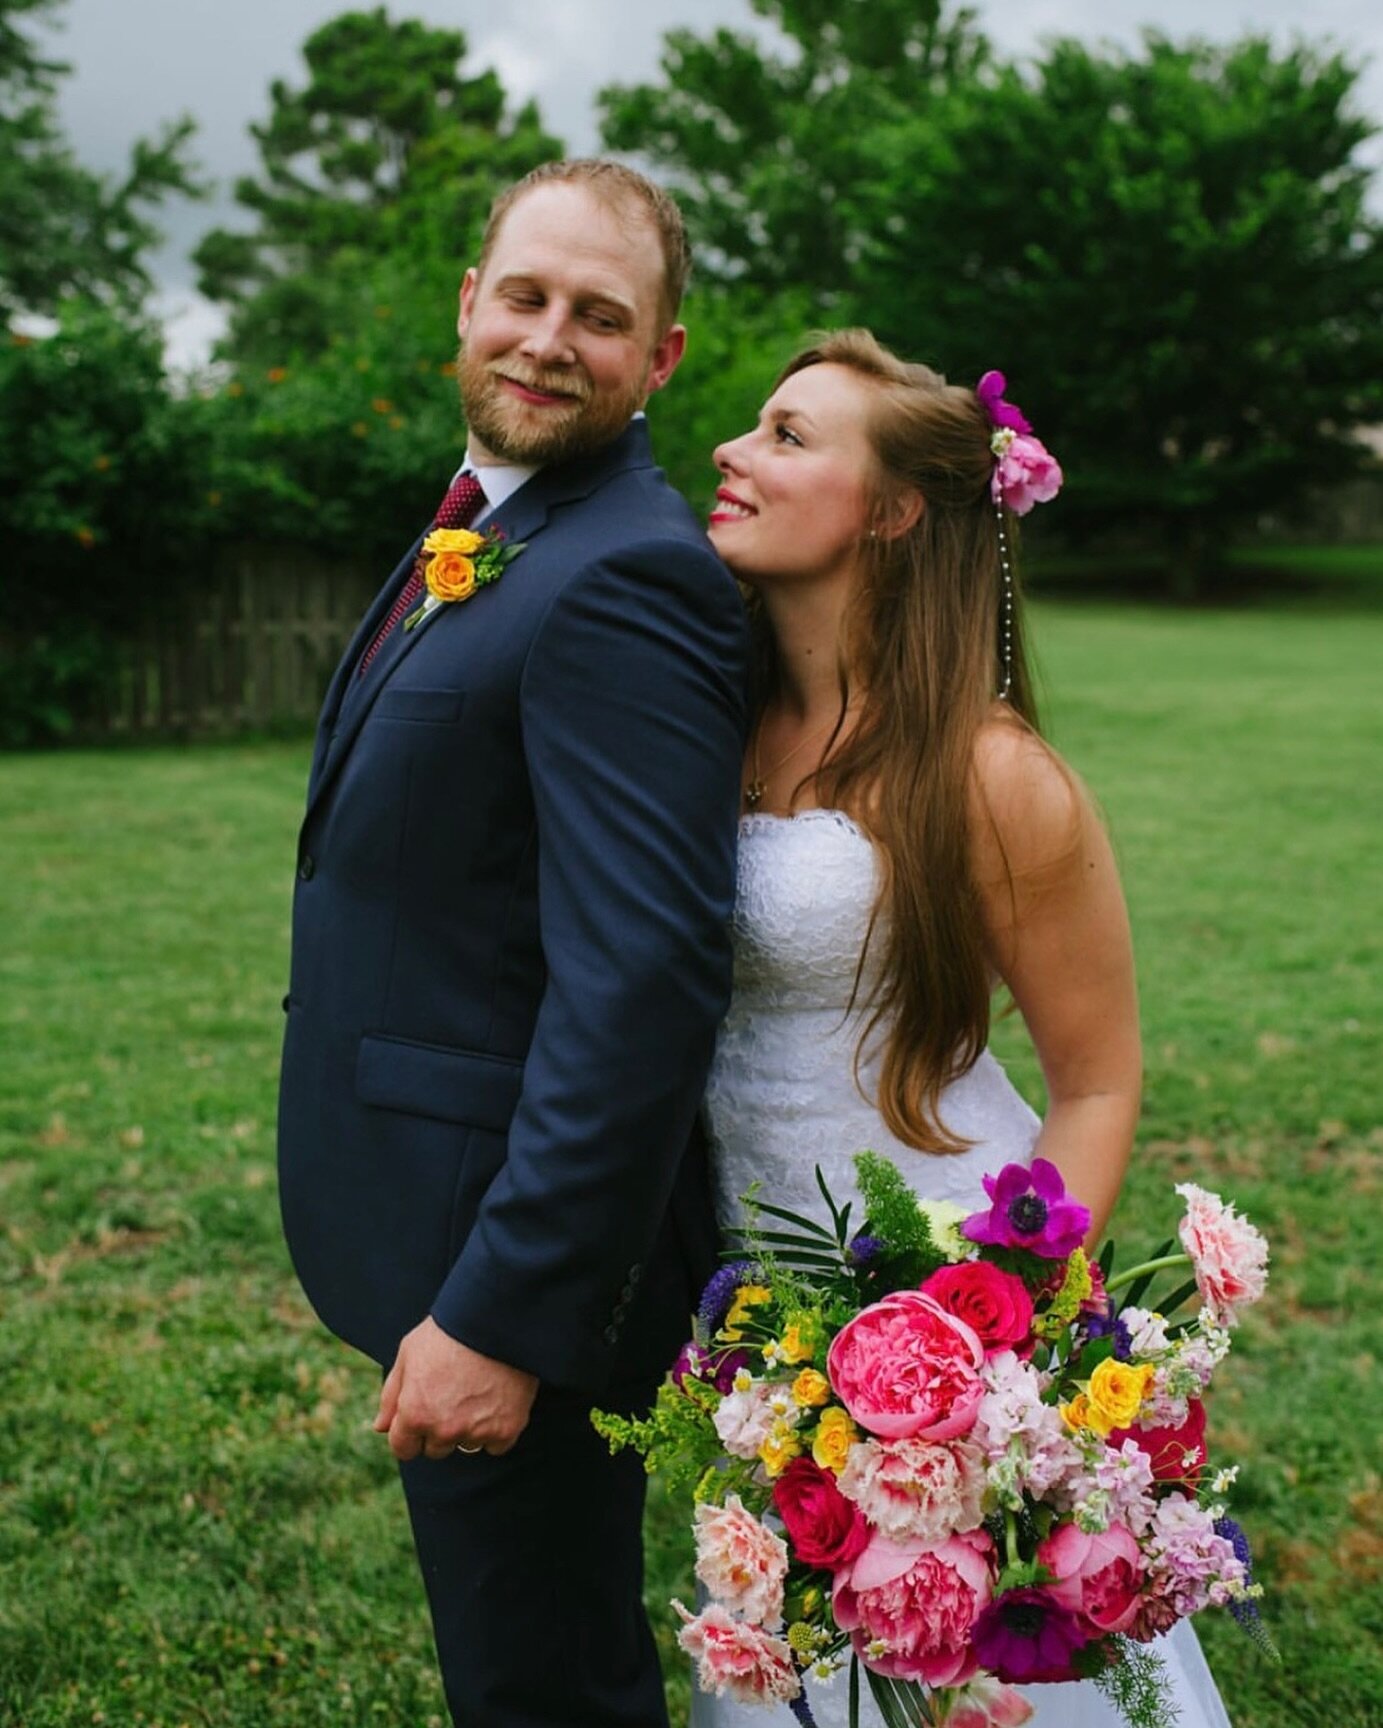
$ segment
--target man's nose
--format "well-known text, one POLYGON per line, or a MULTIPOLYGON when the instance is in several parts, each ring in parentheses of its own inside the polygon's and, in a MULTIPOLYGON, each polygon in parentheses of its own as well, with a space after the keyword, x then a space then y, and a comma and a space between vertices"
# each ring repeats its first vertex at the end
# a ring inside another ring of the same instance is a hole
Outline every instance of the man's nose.
POLYGON ((546 309, 541 317, 535 319, 529 324, 522 347, 524 353, 540 364, 555 365, 571 364, 576 359, 571 340, 569 317, 565 308, 554 305, 546 309))

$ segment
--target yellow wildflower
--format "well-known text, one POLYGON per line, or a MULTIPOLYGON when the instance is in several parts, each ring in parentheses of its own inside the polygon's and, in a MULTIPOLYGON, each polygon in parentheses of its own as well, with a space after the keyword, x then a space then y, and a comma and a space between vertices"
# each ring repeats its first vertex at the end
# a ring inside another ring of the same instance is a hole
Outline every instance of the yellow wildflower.
POLYGON ((758 1455, 767 1473, 771 1478, 780 1475, 790 1462, 802 1452, 801 1442, 790 1423, 776 1421, 769 1435, 760 1445, 758 1455))

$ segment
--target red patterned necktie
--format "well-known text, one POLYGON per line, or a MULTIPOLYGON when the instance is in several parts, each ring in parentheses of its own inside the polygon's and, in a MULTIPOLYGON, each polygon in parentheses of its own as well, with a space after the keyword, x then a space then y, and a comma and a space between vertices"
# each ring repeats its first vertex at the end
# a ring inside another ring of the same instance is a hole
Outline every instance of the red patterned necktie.
MULTIPOLYGON (((474 475, 464 472, 453 481, 439 507, 431 528, 454 529, 467 528, 487 502, 483 489, 474 475)), ((419 598, 425 587, 423 572, 427 559, 420 550, 410 575, 378 633, 361 658, 357 674, 361 677, 391 632, 419 598)))

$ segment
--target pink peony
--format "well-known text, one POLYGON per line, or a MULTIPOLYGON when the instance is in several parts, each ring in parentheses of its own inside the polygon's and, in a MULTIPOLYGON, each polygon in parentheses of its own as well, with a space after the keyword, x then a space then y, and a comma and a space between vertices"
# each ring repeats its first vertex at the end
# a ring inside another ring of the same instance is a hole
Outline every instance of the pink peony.
POLYGON ((801 1694, 801 1683, 787 1643, 755 1626, 735 1619, 720 1605, 712 1604, 693 1617, 679 1601, 672 1603, 684 1622, 677 1642, 698 1664, 698 1685, 702 1691, 745 1703, 791 1702, 801 1694))
POLYGON ((1017 432, 996 461, 992 482, 992 494, 996 502, 1000 501, 1017 515, 1026 515, 1036 503, 1049 501, 1058 494, 1064 479, 1060 466, 1041 441, 1034 437, 1017 432))
POLYGON ((877 1534, 852 1564, 835 1575, 832 1604, 837 1625, 849 1634, 854 1649, 868 1667, 885 1676, 937 1686, 955 1686, 967 1682, 978 1670, 969 1637, 976 1618, 991 1599, 994 1551, 992 1539, 984 1531, 974 1531, 936 1543, 895 1543, 877 1534), (883 1654, 870 1654, 870 1645, 883 1644, 883 1654))
POLYGON ((1135 1618, 1143 1578, 1138 1545, 1130 1531, 1116 1522, 1098 1534, 1083 1532, 1073 1523, 1063 1523, 1039 1544, 1036 1559, 1051 1571, 1054 1580, 1046 1586, 1047 1594, 1061 1606, 1077 1614, 1096 1634, 1123 1633, 1135 1618))
POLYGON ((1126 1439, 1133 1442, 1148 1456, 1154 1478, 1161 1482, 1183 1484, 1194 1494, 1207 1459, 1207 1450, 1204 1438, 1206 1423, 1205 1405, 1198 1399, 1190 1399, 1186 1421, 1176 1425, 1144 1425, 1112 1430, 1107 1438, 1109 1446, 1119 1448, 1126 1439))
POLYGON ((788 1564, 788 1550, 782 1539, 745 1510, 738 1496, 730 1495, 723 1507, 702 1503, 695 1508, 696 1575, 719 1603, 756 1623, 770 1627, 781 1625, 784 1583, 788 1564))
POLYGON ((869 1530, 859 1510, 841 1494, 834 1472, 820 1468, 811 1458, 795 1458, 773 1484, 774 1503, 787 1531, 794 1557, 806 1565, 835 1571, 852 1561, 869 1541, 869 1530))
POLYGON ((914 1290, 893 1293, 862 1311, 839 1332, 830 1347, 827 1366, 831 1384, 852 1417, 867 1430, 888 1439, 912 1438, 944 1440, 966 1433, 972 1425, 984 1388, 978 1373, 985 1356, 980 1340, 966 1323, 949 1314, 932 1298, 914 1290))
POLYGON ((937 1542, 950 1535, 977 1528, 983 1521, 982 1502, 986 1486, 985 1456, 979 1447, 967 1441, 935 1442, 913 1439, 884 1442, 869 1441, 852 1446, 838 1484, 843 1495, 856 1504, 870 1524, 895 1541, 937 1542))
POLYGON ((1033 1314, 1033 1300, 1021 1279, 986 1262, 976 1261, 940 1267, 919 1287, 949 1313, 964 1321, 976 1333, 987 1353, 1009 1348, 1017 1349, 1027 1341, 1033 1314))
POLYGON ((1184 1197, 1188 1207, 1178 1229, 1181 1241, 1192 1262, 1198 1289, 1205 1307, 1224 1325, 1234 1325, 1239 1318, 1238 1309, 1259 1300, 1266 1286, 1268 1246, 1262 1234, 1216 1195, 1188 1182, 1176 1186, 1176 1192, 1184 1197))

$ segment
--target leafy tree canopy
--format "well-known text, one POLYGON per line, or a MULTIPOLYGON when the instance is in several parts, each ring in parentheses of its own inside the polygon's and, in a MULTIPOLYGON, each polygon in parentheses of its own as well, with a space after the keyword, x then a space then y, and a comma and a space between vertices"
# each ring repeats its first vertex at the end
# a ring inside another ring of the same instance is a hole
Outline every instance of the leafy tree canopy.
POLYGON ((369 260, 407 251, 463 258, 499 187, 562 152, 560 142, 544 132, 532 103, 510 115, 501 83, 492 70, 469 76, 461 69, 468 48, 463 33, 410 20, 392 21, 380 9, 344 13, 310 35, 302 49, 309 77, 300 89, 278 80, 271 86, 269 119, 251 128, 261 159, 260 173, 237 182, 236 199, 256 220, 250 232, 214 231, 205 237, 195 254, 203 291, 233 308, 232 354, 259 360, 325 349, 350 304, 349 277, 369 260))
POLYGON ((31 27, 51 20, 62 0, 0 0, 0 316, 7 320, 22 312, 52 313, 65 295, 88 294, 134 305, 150 287, 144 256, 159 237, 148 212, 171 194, 195 195, 200 189, 190 164, 188 145, 195 128, 189 117, 167 123, 155 139, 138 141, 133 147, 127 172, 115 180, 81 167, 61 134, 55 111, 55 91, 67 66, 44 55, 31 27))

